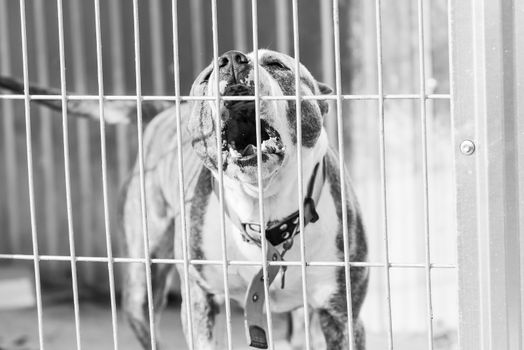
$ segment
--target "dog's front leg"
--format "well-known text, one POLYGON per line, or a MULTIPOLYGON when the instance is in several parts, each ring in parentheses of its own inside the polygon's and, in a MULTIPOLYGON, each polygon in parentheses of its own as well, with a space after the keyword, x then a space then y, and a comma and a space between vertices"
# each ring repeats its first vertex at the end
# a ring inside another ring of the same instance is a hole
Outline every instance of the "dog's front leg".
MULTIPOLYGON (((148 350, 151 349, 151 338, 149 318, 148 296, 147 292, 145 266, 141 263, 129 263, 124 265, 124 271, 125 275, 123 287, 123 307, 127 318, 143 348, 148 350)), ((150 265, 154 315, 156 328, 159 316, 165 306, 166 300, 166 295, 169 288, 173 268, 173 264, 159 264, 155 263, 150 265)), ((150 254, 151 258, 173 258, 172 245, 173 226, 168 224, 168 228, 165 232, 165 240, 161 241, 158 246, 151 250, 150 254)), ((135 253, 144 248, 141 244, 137 244, 135 253)), ((157 342, 156 348, 159 349, 158 341, 159 337, 158 331, 155 330, 157 342)))
MULTIPOLYGON (((216 316, 219 312, 219 306, 215 300, 213 295, 205 290, 198 281, 190 276, 189 287, 190 292, 191 314, 192 319, 188 321, 187 314, 187 296, 185 292, 185 283, 182 278, 181 285, 183 299, 181 311, 181 317, 185 336, 188 345, 192 342, 195 350, 209 350, 217 348, 214 331, 215 329, 215 322, 216 316), (190 324, 192 327, 192 334, 190 334, 189 329, 190 324)), ((179 266, 179 272, 182 277, 183 273, 179 266)))
MULTIPOLYGON (((326 341, 327 349, 331 350, 348 349, 347 314, 344 310, 336 310, 333 308, 328 309, 322 309, 318 311, 321 327, 326 341)), ((353 322, 353 329, 355 350, 365 350, 365 332, 361 320, 357 318, 353 322)))
MULTIPOLYGON (((305 348, 305 341, 306 335, 305 330, 304 311, 303 307, 298 309, 291 311, 289 315, 290 319, 290 333, 288 337, 293 350, 301 350, 305 348)), ((320 326, 318 313, 311 308, 309 310, 310 348, 316 350, 326 350, 326 345, 325 340, 320 326)))
MULTIPOLYGON (((152 348, 151 343, 151 332, 149 318, 149 308, 153 307, 154 311, 155 326, 165 305, 167 292, 169 288, 173 268, 173 264, 150 264, 153 305, 149 306, 145 265, 141 263, 125 263, 124 268, 124 278, 122 288, 123 299, 122 306, 125 314, 134 332, 144 349, 148 350, 152 348)), ((174 255, 174 221, 172 217, 161 215, 165 213, 163 202, 156 198, 162 198, 150 187, 148 194, 148 206, 149 255, 151 259, 158 258, 172 259, 174 255)), ((133 258, 143 258, 145 254, 144 249, 144 239, 140 211, 140 200, 138 179, 136 177, 131 180, 126 195, 123 210, 123 227, 125 238, 125 244, 128 257, 133 258)), ((155 329, 157 350, 159 348, 158 343, 159 335, 155 329)))

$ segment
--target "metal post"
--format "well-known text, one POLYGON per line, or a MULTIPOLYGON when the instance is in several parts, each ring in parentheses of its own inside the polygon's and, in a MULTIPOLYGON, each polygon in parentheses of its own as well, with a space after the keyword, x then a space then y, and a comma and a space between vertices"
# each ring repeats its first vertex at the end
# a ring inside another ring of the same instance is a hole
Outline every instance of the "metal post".
POLYGON ((523 16, 524 3, 512 0, 450 0, 452 111, 454 135, 458 246, 459 288, 459 342, 462 349, 522 349, 522 334, 520 254, 519 209, 518 186, 519 177, 517 155, 518 151, 517 116, 516 112, 518 83, 515 72, 520 62, 515 58, 517 37, 522 31, 516 31, 516 25, 523 16))
POLYGON ((141 58, 140 51, 140 32, 139 19, 138 0, 133 0, 133 27, 134 31, 133 35, 134 43, 135 69, 136 97, 137 109, 137 128, 138 150, 139 179, 140 189, 140 201, 142 232, 143 238, 145 263, 144 264, 146 281, 147 303, 149 322, 151 346, 151 350, 156 350, 157 346, 155 328, 155 322, 152 283, 151 270, 151 261, 149 245, 150 240, 149 235, 147 217, 146 192, 145 179, 145 160, 143 142, 142 98, 141 58))
POLYGON ((433 306, 431 288, 431 263, 430 248, 429 201, 429 186, 428 163, 428 132, 427 121, 428 117, 427 112, 426 89, 426 68, 424 22, 424 0, 419 0, 417 8, 418 26, 418 33, 419 79, 420 101, 420 116, 422 140, 421 139, 422 149, 422 166, 423 188, 423 206, 425 258, 426 266, 425 272, 426 282, 426 313, 427 331, 428 349, 433 350, 433 306))
POLYGON ((349 235, 345 234, 348 230, 347 206, 345 174, 344 157, 344 144, 342 110, 342 100, 341 96, 342 92, 341 60, 340 47, 340 25, 339 4, 338 0, 333 0, 333 28, 334 44, 335 76, 336 82, 335 89, 335 93, 337 97, 336 104, 337 129, 338 133, 339 165, 340 187, 340 194, 342 218, 343 245, 345 276, 346 298, 347 317, 351 321, 347 322, 348 339, 349 349, 352 350, 355 348, 353 320, 353 315, 352 300, 350 258, 349 235))
MULTIPOLYGON (((519 220, 520 242, 520 251, 521 253, 519 266, 524 266, 524 203, 524 175, 524 102, 521 100, 517 100, 516 111, 518 124, 515 130, 519 136, 517 142, 518 156, 517 160, 519 168, 517 170, 519 175, 518 179, 519 183, 518 193, 519 197, 519 220)), ((520 66, 515 67, 515 78, 517 82, 516 87, 516 96, 524 96, 524 65, 521 63, 524 62, 524 36, 524 10, 521 5, 519 11, 515 11, 515 16, 517 20, 514 21, 515 29, 515 38, 520 38, 520 40, 514 40, 515 46, 515 62, 521 62, 520 66)), ((524 286, 524 268, 520 268, 521 298, 521 318, 524 319, 524 286)), ((521 321, 521 334, 524 334, 524 321, 521 321)))
MULTIPOLYGON (((261 229, 260 233, 260 237, 266 237, 264 222, 265 222, 262 174, 261 166, 262 162, 261 145, 262 141, 261 132, 260 109, 260 103, 261 99, 260 92, 259 65, 259 61, 258 52, 259 48, 258 33, 258 0, 251 0, 252 20, 253 58, 255 91, 254 92, 255 97, 256 129, 257 165, 258 202, 259 220, 261 229)), ((264 286, 266 315, 268 331, 267 337, 269 349, 274 350, 273 322, 271 313, 269 288, 268 279, 268 262, 266 258, 267 246, 267 239, 261 239, 261 258, 262 265, 264 286)))
POLYGON ((104 112, 104 81, 102 47, 101 17, 100 4, 100 0, 94 0, 95 18, 96 53, 99 108, 100 117, 99 124, 101 148, 102 191, 103 197, 104 223, 106 242, 108 277, 110 296, 113 341, 114 350, 118 350, 118 328, 115 285, 114 266, 109 211, 107 158, 106 135, 104 112))
POLYGON ((393 334, 392 317, 391 294, 390 267, 391 267, 389 258, 388 215, 387 178, 386 169, 386 155, 385 132, 385 120, 383 78, 382 32, 382 11, 381 0, 375 0, 375 7, 376 42, 377 66, 377 81, 378 103, 379 132, 380 152, 380 167, 381 197, 381 209, 383 228, 384 266, 384 283, 386 290, 387 324, 387 342, 389 350, 393 350, 393 334))
POLYGON ((65 59, 65 44, 64 25, 63 4, 63 0, 57 0, 58 33, 59 45, 60 81, 60 97, 62 108, 62 123, 63 145, 64 167, 64 179, 66 191, 66 202, 69 244, 70 260, 71 271, 75 325, 76 341, 76 349, 81 350, 81 344, 79 306, 79 302, 78 279, 74 227, 73 216, 72 197, 70 168, 71 170, 69 138, 69 122, 67 108, 66 64, 65 59))
POLYGON ((175 105, 175 114, 177 129, 177 149, 178 171, 179 198, 180 212, 180 224, 182 237, 183 273, 181 277, 184 282, 184 290, 180 292, 185 293, 183 301, 186 305, 187 331, 188 349, 194 350, 193 331, 191 296, 189 282, 189 270, 190 260, 188 230, 186 211, 186 196, 184 184, 183 158, 182 141, 181 113, 180 84, 180 66, 178 25, 179 27, 178 6, 178 0, 172 0, 172 19, 173 53, 173 74, 175 94, 176 98, 175 105))
MULTIPOLYGON (((299 218, 299 232, 304 232, 304 210, 303 205, 304 201, 303 188, 303 174, 302 151, 302 112, 300 71, 300 56, 299 31, 298 0, 292 0, 293 34, 293 50, 295 62, 295 94, 296 116, 296 127, 297 167, 298 198, 299 218)), ((304 314, 305 342, 305 348, 309 350, 310 348, 309 314, 309 310, 307 290, 306 256, 304 234, 299 235, 302 282, 302 294, 304 314)), ((351 301, 347 300, 348 304, 351 301)))
MULTIPOLYGON (((231 312, 230 308, 228 264, 226 236, 225 206, 224 183, 224 170, 220 165, 218 168, 219 191, 220 223, 220 238, 221 242, 222 260, 225 304, 227 344, 227 349, 232 350, 231 312)), ((217 112, 216 119, 217 130, 221 130, 221 119, 218 111, 220 110, 219 73, 218 61, 219 57, 218 36, 218 9, 216 0, 211 0, 213 55, 213 66, 216 76, 214 90, 215 96, 213 96, 217 112)), ((222 137, 221 133, 217 132, 217 149, 220 149, 222 142, 222 137)), ((217 152, 217 160, 218 164, 223 164, 222 156, 222 152, 217 152)), ((255 76, 255 85, 259 84, 255 76)), ((267 279, 267 275, 263 278, 267 279)))

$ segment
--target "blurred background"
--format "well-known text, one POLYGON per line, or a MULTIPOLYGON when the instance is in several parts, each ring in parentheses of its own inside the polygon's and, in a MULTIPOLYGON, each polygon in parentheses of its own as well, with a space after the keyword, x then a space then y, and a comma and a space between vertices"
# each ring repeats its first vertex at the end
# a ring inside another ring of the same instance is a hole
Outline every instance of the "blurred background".
MULTIPOLYGON (((381 11, 383 86, 385 95, 411 94, 413 98, 385 99, 385 119, 387 224, 390 260, 394 263, 424 264, 425 260, 425 237, 422 134, 420 108, 420 75, 417 0, 383 0, 381 11)), ((450 123, 447 0, 424 0, 424 54, 426 92, 440 98, 427 100, 430 250, 432 263, 449 266, 456 264, 456 240, 454 219, 451 128, 450 123)), ((371 262, 384 262, 384 230, 379 129, 381 123, 377 99, 356 99, 343 102, 343 129, 346 163, 361 205, 368 232, 371 262)), ((70 255, 65 197, 62 121, 59 114, 32 103, 31 113, 38 241, 39 253, 45 255, 70 255)), ((0 99, 0 165, 0 254, 32 254, 24 112, 23 100, 0 99)), ((86 120, 70 119, 71 178, 75 248, 78 256, 106 256, 102 194, 99 125, 86 120)), ((378 90, 375 3, 368 0, 340 0, 340 34, 343 94, 376 95, 378 90)), ((174 95, 172 17, 170 0, 139 1, 142 95, 174 95)), ((101 8, 105 95, 132 95, 136 93, 132 2, 128 0, 101 0, 101 8)), ((97 83, 94 6, 92 1, 64 0, 64 11, 67 88, 72 94, 97 95, 97 83)), ((421 268, 399 268, 391 267, 392 324, 396 349, 427 349, 427 303, 425 270, 421 268)), ((42 86, 60 88, 57 9, 54 1, 26 0, 29 80, 42 86)), ((12 305, 31 306, 35 296, 24 298, 24 283, 33 284, 32 261, 0 260, 0 296, 20 300, 0 307, 0 349, 10 349, 20 333, 24 344, 32 344, 36 338, 36 311, 32 308, 13 309, 12 305)), ((179 0, 177 25, 179 30, 180 78, 182 94, 187 95, 193 79, 213 58, 210 0, 179 0)), ((331 1, 299 0, 300 58, 318 80, 335 86, 332 7, 331 1)), ((72 326, 73 317, 70 261, 41 261, 44 302, 44 324, 55 349, 74 347, 52 330, 72 326)), ((106 327, 108 343, 100 343, 100 334, 90 338, 89 325, 110 324, 107 267, 106 263, 78 262, 80 298, 85 328, 83 342, 100 349, 111 348, 111 327, 106 327)), ((110 214, 115 256, 123 256, 116 209, 121 186, 136 156, 136 126, 107 126, 110 214)), ((456 349, 457 289, 455 268, 432 269, 434 345, 438 349, 456 349)), ((259 46, 293 55, 292 14, 290 0, 258 1, 259 46)), ((246 0, 219 0, 218 5, 219 53, 233 49, 252 51, 251 2, 246 0)), ((0 0, 0 74, 22 79, 22 56, 19 1, 0 0)), ((384 348, 387 343, 387 313, 385 269, 372 267, 369 291, 362 314, 368 333, 368 346, 373 349, 384 348)), ((331 113, 326 119, 326 127, 334 148, 338 146, 335 105, 331 102, 331 113)), ((172 314, 168 322, 180 322, 172 314)))

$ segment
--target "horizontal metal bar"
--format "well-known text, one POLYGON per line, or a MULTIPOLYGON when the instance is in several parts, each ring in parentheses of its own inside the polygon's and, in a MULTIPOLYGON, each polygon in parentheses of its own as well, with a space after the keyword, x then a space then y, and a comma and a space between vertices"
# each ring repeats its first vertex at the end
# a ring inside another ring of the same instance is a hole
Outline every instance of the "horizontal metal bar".
MULTIPOLYGON (((74 259, 78 262, 97 262, 106 263, 111 261, 117 263, 145 263, 147 259, 141 258, 126 258, 118 257, 111 259, 104 257, 98 257, 78 256, 74 257, 62 255, 39 255, 36 259, 44 261, 70 261, 74 259)), ((343 261, 310 261, 305 263, 307 266, 330 267, 342 267, 346 265, 343 261)), ((0 260, 32 260, 36 258, 32 254, 0 254, 0 260)), ((390 262, 388 267, 395 268, 424 268, 428 265, 424 263, 414 263, 390 262)), ((262 266, 261 261, 230 260, 226 262, 228 265, 247 266, 262 266)), ((206 260, 192 259, 189 264, 196 265, 223 265, 223 260, 206 260)), ((351 262, 350 260, 349 265, 356 267, 384 267, 384 262, 351 262)), ((184 259, 151 259, 151 263, 156 264, 184 264, 184 259)), ((301 261, 268 261, 268 265, 273 266, 301 266, 301 261)), ((433 269, 454 269, 458 266, 454 264, 433 263, 429 266, 433 269)))
MULTIPOLYGON (((383 95, 383 99, 398 100, 414 99, 419 100, 422 98, 429 100, 450 100, 450 94, 429 94, 422 96, 419 94, 390 94, 388 95, 383 95)), ((178 97, 171 95, 143 95, 139 98, 143 101, 176 101, 178 97)), ((341 96, 343 100, 378 100, 382 97, 372 94, 367 95, 350 94, 341 96)), ((121 101, 137 101, 137 95, 105 95, 103 98, 108 101, 114 100, 121 101)), ((335 100, 339 97, 335 95, 311 95, 305 96, 303 95, 299 97, 302 100, 335 100)), ((181 101, 213 101, 217 98, 213 96, 180 96, 181 101)), ((254 101, 256 96, 219 96, 220 100, 229 101, 254 101)), ((98 95, 66 95, 66 100, 99 100, 98 95)), ((29 95, 30 100, 61 100, 61 95, 29 95)), ((295 96, 291 95, 289 96, 260 96, 260 100, 287 100, 292 101, 297 100, 295 96)), ((0 94, 0 100, 23 100, 25 95, 15 94, 0 94)))

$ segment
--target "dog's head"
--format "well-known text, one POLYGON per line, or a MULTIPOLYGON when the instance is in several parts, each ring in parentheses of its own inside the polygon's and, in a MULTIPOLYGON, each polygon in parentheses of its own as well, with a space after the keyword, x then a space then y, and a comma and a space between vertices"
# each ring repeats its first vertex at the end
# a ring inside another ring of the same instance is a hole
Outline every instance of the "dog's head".
MULTIPOLYGON (((215 172, 221 165, 225 175, 243 182, 254 184, 257 179, 256 120, 255 101, 220 101, 218 108, 215 99, 211 98, 216 95, 216 81, 218 81, 220 96, 255 96, 253 52, 246 54, 236 51, 229 51, 218 58, 218 72, 214 70, 213 63, 203 70, 193 84, 191 95, 210 97, 204 101, 194 101, 188 125, 195 151, 203 160, 205 165, 215 172), (222 144, 217 148, 216 133, 217 129, 217 116, 221 117, 221 128, 222 144), (222 164, 218 164, 218 152, 222 152, 222 164)), ((297 145, 296 118, 296 101, 292 100, 260 100, 262 168, 262 181, 267 181, 273 176, 296 155, 297 145)), ((311 74, 302 64, 297 73, 295 69, 295 60, 288 55, 268 50, 258 50, 259 92, 261 96, 295 96, 295 78, 298 73, 300 77, 299 89, 302 96, 326 94, 331 93, 331 89, 315 80, 311 74)), ((305 100, 301 102, 302 144, 304 148, 314 148, 322 130, 323 116, 329 111, 326 100, 305 100)))

